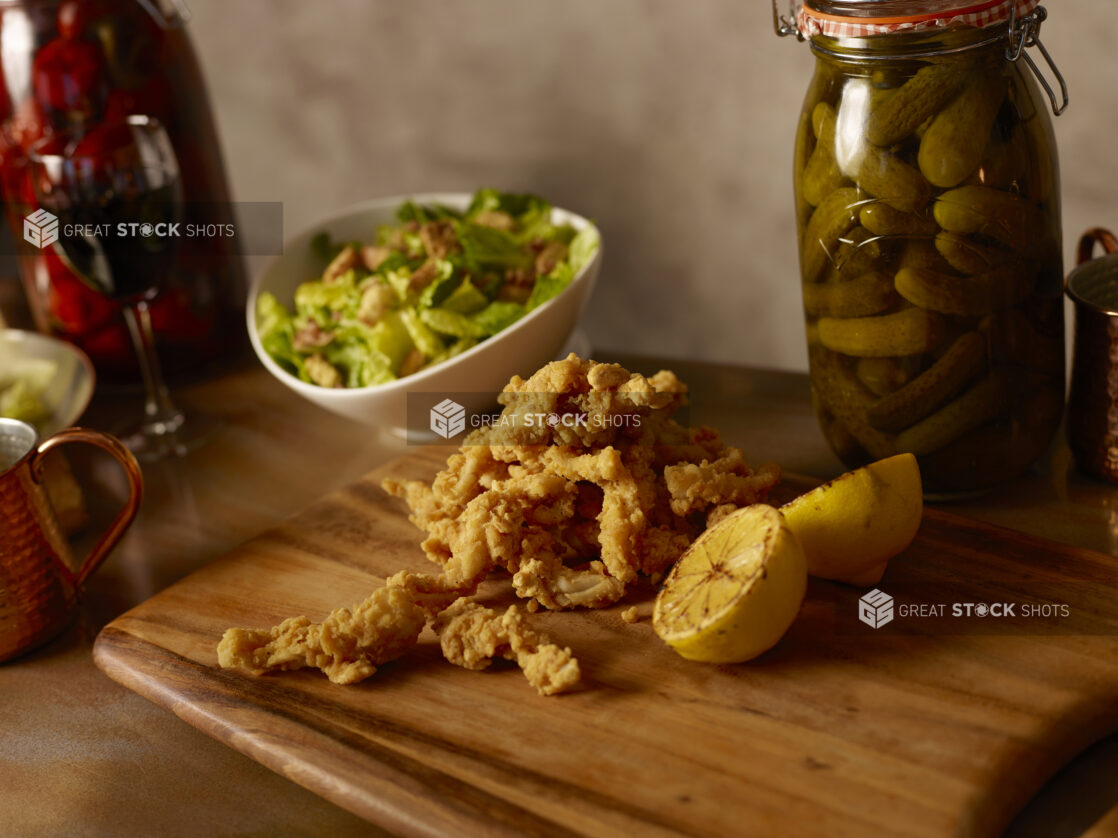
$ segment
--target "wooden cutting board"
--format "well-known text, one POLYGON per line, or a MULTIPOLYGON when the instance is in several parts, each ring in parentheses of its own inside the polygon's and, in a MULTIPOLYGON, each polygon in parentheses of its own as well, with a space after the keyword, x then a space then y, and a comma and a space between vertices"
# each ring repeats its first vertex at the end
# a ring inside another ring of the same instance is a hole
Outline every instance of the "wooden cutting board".
MULTIPOLYGON (((358 686, 337 687, 315 672, 297 672, 259 678, 216 668, 215 643, 229 626, 268 626, 297 613, 319 620, 336 606, 354 604, 399 568, 429 569, 402 505, 379 490, 383 476, 430 478, 448 454, 441 447, 417 452, 336 493, 128 612, 106 627, 96 642, 95 661, 111 677, 256 760, 369 820, 404 835, 709 835, 892 836, 996 835, 1054 771, 1093 741, 1118 730, 1118 626, 1113 605, 1118 571, 1109 557, 928 510, 918 540, 892 564, 880 587, 896 597, 897 618, 877 631, 857 622, 859 589, 813 580, 798 622, 775 650, 748 665, 712 666, 683 661, 657 639, 650 624, 652 589, 641 590, 616 607, 595 612, 539 613, 532 620, 580 658, 585 682, 577 693, 540 698, 513 666, 472 673, 445 663, 429 630, 418 648, 358 686), (905 601, 1064 602, 1074 616, 1061 622, 902 618, 898 612, 905 601), (621 621, 620 610, 636 602, 643 617, 636 625, 621 621)), ((483 589, 484 599, 507 600, 507 582, 493 581, 483 589)))

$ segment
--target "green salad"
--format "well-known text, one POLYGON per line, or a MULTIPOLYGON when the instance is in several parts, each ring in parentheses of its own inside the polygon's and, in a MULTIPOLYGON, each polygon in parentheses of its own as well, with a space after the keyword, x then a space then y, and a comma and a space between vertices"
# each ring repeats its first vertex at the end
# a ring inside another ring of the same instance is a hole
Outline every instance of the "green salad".
POLYGON ((255 314, 262 348, 281 366, 304 381, 326 387, 364 387, 396 380, 459 354, 503 330, 562 292, 599 249, 601 236, 592 225, 578 232, 571 225, 552 223, 552 205, 539 197, 485 189, 476 193, 464 213, 442 206, 407 202, 397 209, 395 224, 378 227, 371 242, 334 242, 325 232, 315 237, 310 247, 323 266, 322 276, 297 286, 293 312, 267 291, 258 296, 255 314))

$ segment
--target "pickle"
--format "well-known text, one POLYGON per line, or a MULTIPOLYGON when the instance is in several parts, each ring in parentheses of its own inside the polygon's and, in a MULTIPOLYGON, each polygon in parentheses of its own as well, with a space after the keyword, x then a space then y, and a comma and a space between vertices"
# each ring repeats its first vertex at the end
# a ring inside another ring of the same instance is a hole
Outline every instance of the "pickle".
POLYGON ((895 276, 896 291, 914 305, 942 313, 966 316, 979 316, 1010 307, 1021 301, 1028 294, 1030 287, 1026 277, 1007 265, 984 274, 967 277, 952 276, 921 268, 902 268, 895 276))
POLYGON ((935 120, 935 115, 928 118, 915 129, 914 136, 921 141, 935 120))
POLYGON ((866 462, 870 459, 859 453, 864 450, 857 440, 846 430, 844 426, 824 409, 821 413, 817 413, 824 437, 836 455, 844 462, 866 462))
POLYGON ((833 416, 835 421, 875 460, 890 456, 896 452, 893 438, 873 428, 866 419, 866 412, 873 403, 875 397, 858 379, 841 357, 822 348, 815 348, 810 352, 811 378, 812 384, 824 408, 833 416))
POLYGON ((818 346, 822 346, 818 332, 818 324, 814 321, 808 321, 805 326, 806 336, 806 341, 809 349, 818 346))
POLYGON ((1024 473, 1043 451, 1052 432, 1046 432, 1041 443, 1039 435, 1020 439, 1011 429, 999 423, 965 434, 938 450, 921 458, 921 474, 925 481, 934 485, 942 492, 952 493, 957 492, 970 493, 1008 481, 1024 473))
POLYGON ((873 358, 863 357, 858 360, 856 367, 856 373, 860 381, 875 395, 882 397, 895 392, 910 381, 912 373, 912 365, 904 363, 901 359, 893 358, 873 358))
POLYGON ((948 232, 941 232, 936 236, 935 245, 937 250, 951 267, 964 274, 971 275, 986 273, 1003 264, 1008 260, 1009 255, 1006 251, 979 244, 966 236, 948 232))
POLYGON ((859 216, 862 227, 878 236, 934 236, 938 228, 933 218, 924 215, 899 211, 885 202, 873 202, 862 206, 859 216))
POLYGON ((857 441, 830 412, 823 404, 818 392, 812 386, 811 393, 812 409, 817 418, 824 436, 828 443, 841 460, 845 461, 858 459, 861 448, 857 441))
POLYGON ((805 106, 801 114, 797 132, 794 154, 794 179, 798 221, 801 230, 811 216, 812 207, 803 196, 803 177, 806 167, 814 148, 815 136, 812 127, 812 118, 815 104, 833 100, 833 89, 837 86, 838 72, 835 63, 820 59, 816 64, 816 70, 805 99, 805 106))
MULTIPOLYGON (((1005 191, 1012 191, 1016 189, 1028 167, 1026 139, 1019 123, 1009 133, 1008 138, 1002 138, 997 130, 993 132, 986 149, 979 167, 966 182, 969 185, 981 185, 1005 191)), ((1036 200, 1035 196, 1029 195, 1030 199, 1036 200)))
POLYGON ((990 137, 1000 105, 1005 96, 1006 82, 997 70, 990 69, 969 84, 937 115, 921 138, 918 159, 919 169, 932 185, 945 188, 958 186, 979 167, 990 137))
POLYGON ((968 332, 958 338, 950 347, 930 368, 901 388, 881 399, 868 410, 867 419, 873 427, 885 432, 899 432, 927 416, 960 392, 963 387, 982 370, 986 362, 986 337, 979 332, 968 332))
POLYGON ((989 345, 998 349, 994 361, 1010 364, 1023 364, 1043 375, 1063 375, 1065 367, 1065 348, 1063 338, 1056 336, 1047 336, 1041 333, 1020 309, 1011 309, 983 319, 978 329, 988 335, 989 345))
POLYGON ((794 153, 793 178, 798 228, 802 229, 809 219, 813 210, 812 205, 807 202, 803 195, 803 175, 811 150, 811 132, 801 127, 798 132, 794 153))
POLYGON ((836 118, 834 108, 824 102, 819 102, 814 109, 812 119, 817 142, 804 170, 802 192, 805 200, 813 206, 817 206, 832 192, 845 184, 846 178, 840 170, 834 154, 836 118))
POLYGON ((912 355, 930 351, 938 344, 945 330, 943 318, 934 312, 918 308, 910 308, 895 313, 878 316, 845 319, 835 318, 819 318, 819 341, 828 349, 855 357, 882 357, 912 355))
POLYGON ((924 269, 947 273, 951 271, 951 267, 940 254, 930 239, 913 239, 906 242, 899 259, 899 266, 903 268, 924 269))
POLYGON ((916 169, 889 152, 872 146, 866 146, 854 179, 858 187, 875 198, 901 212, 913 213, 924 207, 931 197, 931 188, 922 174, 916 169))
POLYGON ((911 453, 918 456, 929 454, 945 446, 996 417, 1005 408, 1006 396, 1004 385, 996 376, 990 374, 947 405, 898 434, 895 439, 896 449, 902 453, 911 453))
POLYGON ((804 232, 802 250, 802 273, 804 282, 814 282, 819 279, 828 263, 832 261, 841 237, 856 225, 858 218, 858 205, 862 197, 856 188, 841 188, 834 191, 822 201, 812 214, 804 232))
POLYGON ((886 311, 896 300, 896 293, 888 276, 881 272, 872 272, 848 281, 829 281, 824 283, 804 284, 803 289, 803 299, 805 311, 809 316, 838 317, 843 318, 867 316, 886 311))
POLYGON ((878 146, 891 146, 910 136, 923 123, 940 111, 958 92, 966 79, 970 65, 957 61, 926 65, 917 72, 893 94, 881 100, 870 114, 866 126, 866 135, 870 142, 878 146))
POLYGON ((1012 421, 998 423, 968 433, 922 460, 921 473, 944 491, 972 490, 981 486, 991 486, 1018 477, 1043 453, 1059 424, 1064 404, 1062 379, 1054 381, 1037 380, 1025 384, 1026 396, 1023 402, 1014 406, 1012 421))
POLYGON ((833 271, 829 278, 834 278, 840 281, 848 280, 872 272, 878 268, 883 258, 882 243, 867 230, 861 227, 855 227, 841 237, 833 259, 833 271))
POLYGON ((1055 191, 1057 167, 1053 163, 1049 150, 1056 147, 1051 124, 1034 117, 1022 125, 1022 129, 1028 136, 1024 141, 1034 150, 1034 154, 1029 158, 1025 173, 1024 191, 1030 199, 1039 204, 1046 202, 1051 198, 1055 191), (1040 160, 1037 155, 1045 155, 1040 160))
POLYGON ((944 193, 935 202, 934 217, 944 231, 967 234, 976 233, 990 237, 1014 249, 1025 251, 1043 236, 1045 229, 1044 216, 1036 206, 1010 193, 983 186, 962 186, 944 193))

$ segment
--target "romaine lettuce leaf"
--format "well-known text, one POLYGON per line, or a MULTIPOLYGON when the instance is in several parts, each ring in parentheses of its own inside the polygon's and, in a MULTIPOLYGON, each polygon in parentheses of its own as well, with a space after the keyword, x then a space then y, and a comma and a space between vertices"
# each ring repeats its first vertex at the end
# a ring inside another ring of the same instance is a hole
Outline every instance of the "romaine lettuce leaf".
POLYGON ((480 341, 475 338, 460 338, 438 355, 430 359, 429 365, 433 365, 449 359, 456 356, 477 345, 480 341))
POLYGON ((514 302, 496 301, 491 303, 484 309, 473 315, 473 320, 489 335, 494 335, 511 325, 525 315, 526 311, 525 306, 514 302))
POLYGON ((434 331, 447 336, 458 338, 483 338, 489 336, 489 332, 482 326, 466 315, 450 310, 441 308, 420 310, 420 320, 434 331))
POLYGON ((577 275, 585 265, 590 262, 600 247, 601 238, 598 230, 595 226, 591 225, 577 232, 570 242, 568 260, 573 273, 577 275))
POLYGON ((531 311, 555 297, 567 287, 574 277, 574 271, 569 263, 559 263, 550 275, 537 277, 531 293, 525 305, 526 311, 531 311))
POLYGON ((357 289, 357 272, 350 270, 338 277, 331 283, 316 281, 302 283, 296 289, 294 297, 296 313, 304 317, 313 318, 324 327, 329 327, 336 319, 334 315, 355 314, 360 303, 361 292, 357 289))
POLYGON ((453 292, 442 301, 440 307, 452 311, 462 314, 469 315, 484 309, 488 303, 486 296, 471 283, 468 279, 464 279, 453 292))
POLYGON ((462 281, 460 277, 454 276, 454 267, 452 263, 446 260, 437 260, 436 265, 438 272, 435 278, 418 296, 417 305, 421 308, 429 308, 439 305, 452 294, 455 289, 462 281))
POLYGON ((435 310, 432 309, 424 310, 420 312, 410 309, 404 309, 399 312, 403 323, 414 345, 428 358, 434 357, 444 350, 445 346, 442 341, 427 324, 420 319, 420 314, 435 310))
POLYGON ((469 222, 463 222, 457 226, 457 236, 469 262, 480 269, 491 269, 495 268, 508 269, 526 268, 531 264, 533 257, 514 235, 494 228, 469 222))

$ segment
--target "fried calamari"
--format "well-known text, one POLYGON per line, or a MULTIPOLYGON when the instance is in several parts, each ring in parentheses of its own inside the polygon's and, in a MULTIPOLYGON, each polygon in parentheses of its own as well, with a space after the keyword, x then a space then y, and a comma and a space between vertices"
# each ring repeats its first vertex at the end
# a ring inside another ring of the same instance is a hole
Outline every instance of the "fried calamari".
MULTIPOLYGON (((642 575, 657 580, 705 528, 741 506, 762 502, 780 477, 775 464, 751 469, 738 449, 723 444, 717 432, 707 428, 688 429, 672 417, 686 401, 686 387, 668 370, 647 378, 616 365, 585 360, 573 355, 548 365, 526 380, 515 376, 498 399, 505 408, 493 423, 470 433, 432 482, 385 480, 384 489, 408 503, 410 520, 427 534, 421 546, 438 573, 399 572, 352 610, 337 609, 318 625, 303 617, 287 619, 270 630, 229 629, 217 649, 221 667, 239 666, 254 673, 316 666, 337 684, 355 683, 415 645, 425 625, 435 629, 447 660, 468 669, 483 669, 497 656, 515 661, 543 696, 567 690, 579 680, 579 666, 570 649, 557 646, 531 628, 515 605, 501 615, 468 599, 495 569, 508 572, 515 595, 527 601, 526 609, 600 608, 617 602, 642 575)), ((638 618, 632 607, 622 615, 627 622, 638 618)))
POLYGON ((363 680, 373 674, 378 666, 398 657, 415 644, 428 616, 410 592, 403 588, 385 587, 375 591, 352 610, 341 608, 335 610, 321 623, 312 623, 304 616, 289 618, 269 630, 260 630, 232 628, 226 631, 218 647, 218 664, 224 668, 241 667, 256 674, 307 667, 319 668, 333 683, 350 684, 363 680))
POLYGON ((663 574, 711 521, 739 507, 763 501, 780 476, 775 464, 751 470, 738 448, 724 446, 716 431, 706 428, 688 429, 671 418, 686 399, 686 386, 672 373, 666 370, 647 378, 614 364, 602 364, 572 356, 546 366, 527 380, 514 377, 498 400, 505 407, 496 421, 471 433, 432 483, 385 480, 385 489, 407 501, 412 522, 428 534, 421 546, 429 558, 442 567, 442 584, 470 595, 494 568, 510 572, 516 593, 547 608, 602 607, 618 601, 638 576, 663 574))
POLYGON ((453 664, 472 670, 484 669, 496 656, 515 661, 541 696, 565 691, 579 682, 580 668, 570 649, 554 645, 545 635, 532 629, 515 605, 502 615, 456 594, 415 585, 413 576, 400 572, 353 609, 336 609, 320 624, 311 623, 305 616, 290 618, 269 630, 227 629, 218 647, 218 664, 224 668, 240 667, 255 674, 317 667, 334 683, 345 685, 360 682, 376 672, 377 667, 399 657, 416 644, 425 625, 430 625, 439 636, 444 656, 453 664))
POLYGON ((544 696, 566 691, 580 680, 579 666, 570 649, 550 643, 546 637, 528 626, 526 620, 514 604, 503 615, 467 599, 462 599, 438 615, 432 626, 439 637, 444 657, 453 664, 472 670, 480 670, 489 666, 497 656, 515 661, 531 684, 544 696))

